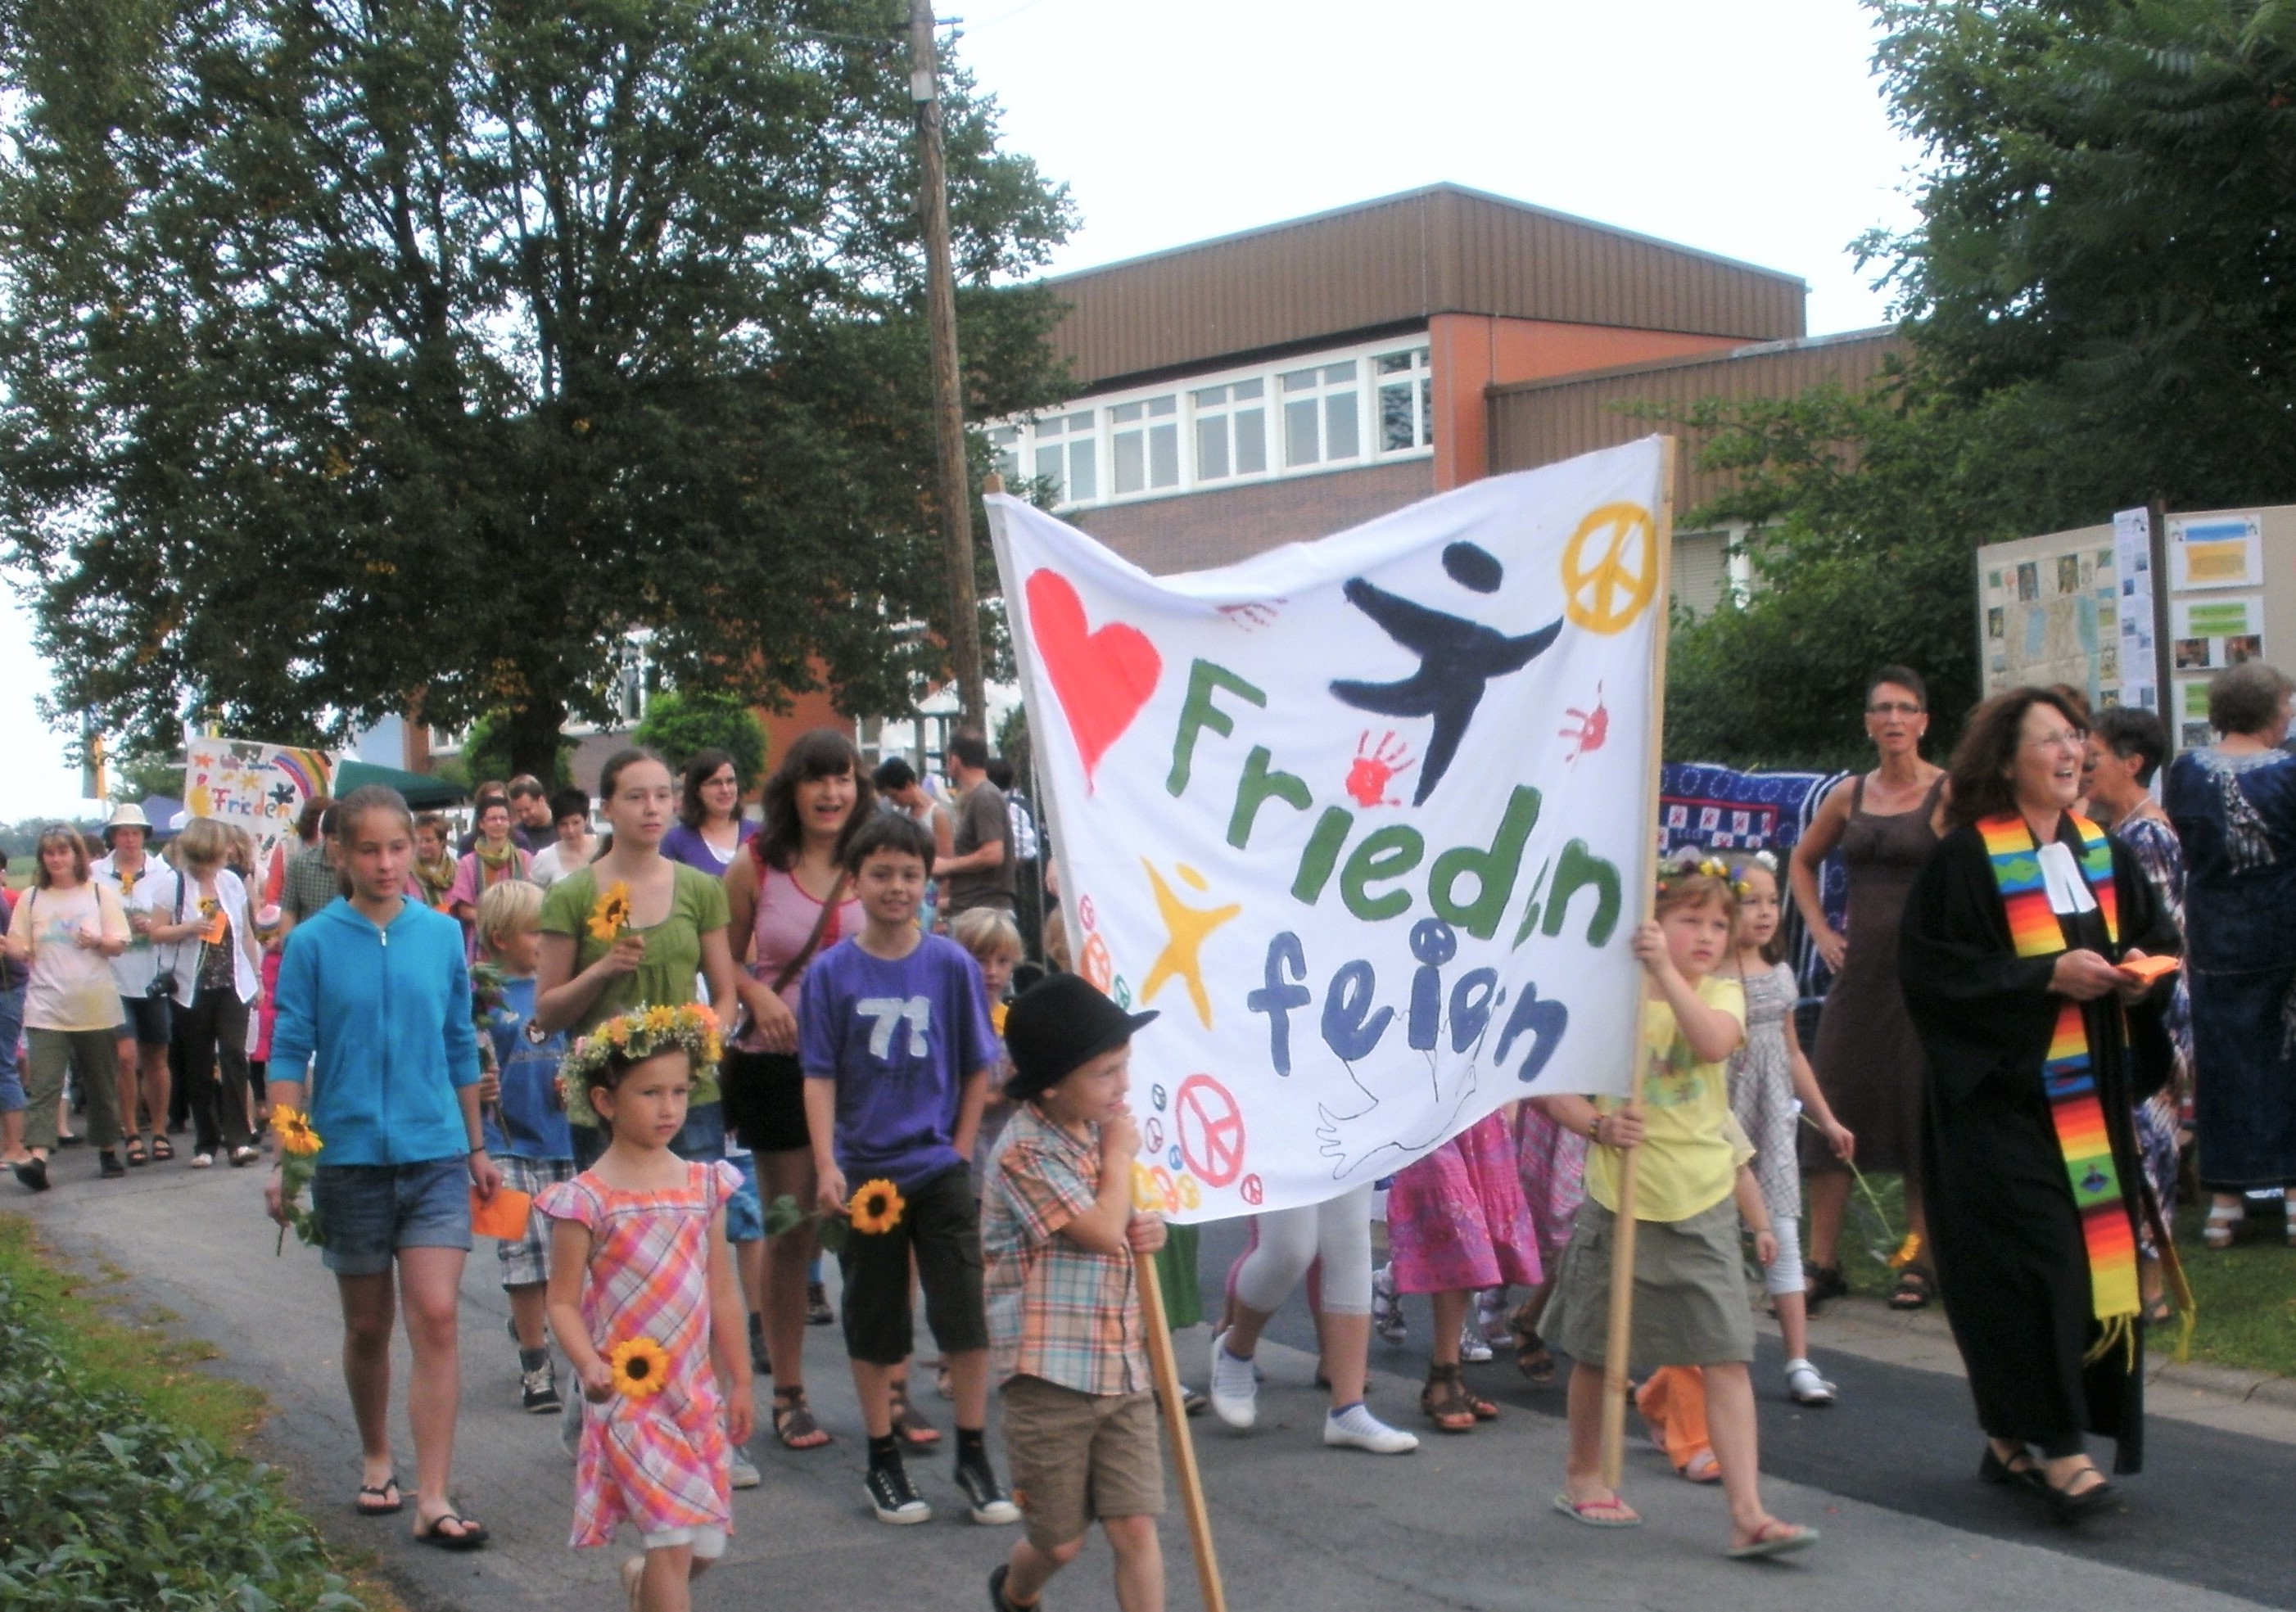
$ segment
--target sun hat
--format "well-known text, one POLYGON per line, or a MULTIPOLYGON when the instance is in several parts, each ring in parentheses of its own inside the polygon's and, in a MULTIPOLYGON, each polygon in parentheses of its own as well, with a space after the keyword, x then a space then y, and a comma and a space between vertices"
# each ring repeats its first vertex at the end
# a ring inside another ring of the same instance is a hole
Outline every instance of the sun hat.
POLYGON ((1054 973, 1022 993, 1009 1005, 1003 1037, 1014 1070, 1004 1089, 1013 1101, 1026 1101, 1042 1093, 1080 1066, 1121 1044, 1159 1016, 1155 1010, 1129 1014, 1079 976, 1054 973))
POLYGON ((148 837, 153 827, 140 806, 132 802, 117 806, 103 828, 102 837, 108 849, 111 845, 114 831, 122 827, 135 827, 144 830, 148 837))

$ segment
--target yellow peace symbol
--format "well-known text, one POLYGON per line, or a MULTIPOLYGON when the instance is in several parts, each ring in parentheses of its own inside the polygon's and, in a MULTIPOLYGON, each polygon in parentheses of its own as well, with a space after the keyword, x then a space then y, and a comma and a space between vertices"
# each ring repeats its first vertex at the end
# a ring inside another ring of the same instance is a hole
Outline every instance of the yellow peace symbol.
POLYGON ((1568 544, 1562 561, 1567 617, 1576 625, 1600 634, 1616 634, 1629 626, 1651 603, 1657 591, 1659 564, 1653 521, 1648 511, 1635 503, 1618 503, 1596 508, 1584 519, 1568 544))

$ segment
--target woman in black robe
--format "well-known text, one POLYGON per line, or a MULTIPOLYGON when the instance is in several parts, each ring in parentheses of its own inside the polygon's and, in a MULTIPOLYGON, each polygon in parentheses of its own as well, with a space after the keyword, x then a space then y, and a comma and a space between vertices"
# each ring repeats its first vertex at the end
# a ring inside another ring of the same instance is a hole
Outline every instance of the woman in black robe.
POLYGON ((2082 1447, 2085 1432, 2116 1440, 2115 1472, 2134 1474, 2141 1466, 2141 1339, 2134 1316, 2115 1324, 2110 1346, 2093 1297, 2089 1255, 2043 1078, 2043 1064, 2064 1001, 2081 1002, 2093 1070, 2132 1240, 2144 1182, 2130 1121, 2132 1101, 2159 1088, 2169 1068, 2161 1015, 2170 980, 2147 985, 2124 964, 2182 949, 2175 929, 2138 864, 2117 841, 2109 846, 2120 935, 2112 939, 2079 869, 2085 831, 2068 811, 2079 791, 2083 724, 2056 693, 2026 687, 1994 698, 1975 713, 1954 761, 1948 832, 1915 885, 1901 929, 1900 965, 1907 1005, 1925 1050, 1924 1159, 1931 1238, 1943 1300, 1989 1443, 1980 1472, 1989 1481, 2038 1487, 2067 1518, 2105 1509, 2115 1496, 2082 1447), (2063 949, 2046 955, 2020 956, 1980 822, 2020 818, 2046 871, 2054 845, 2068 847, 2038 920, 2059 924, 2063 949))

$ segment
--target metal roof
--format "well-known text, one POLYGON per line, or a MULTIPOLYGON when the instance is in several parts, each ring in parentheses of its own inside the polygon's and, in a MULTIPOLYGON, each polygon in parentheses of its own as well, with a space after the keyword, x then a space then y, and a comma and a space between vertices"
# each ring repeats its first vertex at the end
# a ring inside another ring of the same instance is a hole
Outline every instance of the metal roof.
POLYGON ((1570 323, 1767 340, 1800 336, 1807 286, 1794 276, 1455 184, 1442 184, 1055 277, 1047 282, 1071 307, 1054 336, 1083 391, 1239 358, 1420 325, 1436 314, 1465 313, 1570 323))

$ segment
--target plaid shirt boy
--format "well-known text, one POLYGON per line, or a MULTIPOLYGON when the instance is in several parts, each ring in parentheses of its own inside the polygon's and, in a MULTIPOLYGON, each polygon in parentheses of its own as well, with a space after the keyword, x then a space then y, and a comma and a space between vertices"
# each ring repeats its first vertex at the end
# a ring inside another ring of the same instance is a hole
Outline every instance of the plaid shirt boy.
POLYGON ((1070 1221, 1096 1204, 1101 1174, 1097 1126, 1082 1141, 1055 1124, 1033 1102, 1021 1105, 1002 1135, 984 1183, 981 1233, 993 1380, 999 1384, 1023 1373, 1090 1395, 1133 1395, 1149 1391, 1151 1380, 1131 1254, 1094 1253, 1058 1235, 1070 1221))

